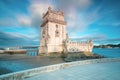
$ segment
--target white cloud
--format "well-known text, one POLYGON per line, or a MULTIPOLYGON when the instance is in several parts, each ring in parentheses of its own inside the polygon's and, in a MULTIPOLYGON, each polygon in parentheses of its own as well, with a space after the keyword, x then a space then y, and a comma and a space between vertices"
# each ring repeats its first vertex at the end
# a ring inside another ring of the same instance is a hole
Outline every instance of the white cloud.
POLYGON ((18 38, 29 39, 36 39, 38 37, 37 34, 31 33, 27 34, 12 32, 14 33, 8 32, 5 33, 18 38))
POLYGON ((19 15, 21 16, 17 16, 17 19, 20 25, 27 26, 31 26, 31 20, 28 16, 24 15, 19 15))
POLYGON ((20 15, 17 15, 17 18, 18 22, 20 25, 31 26, 35 28, 37 27, 37 29, 40 25, 42 14, 46 12, 49 6, 53 7, 52 4, 49 3, 44 1, 36 0, 31 0, 30 3, 30 5, 28 7, 28 12, 30 12, 29 16, 27 15, 22 15, 24 14, 20 15))
POLYGON ((39 25, 40 27, 42 19, 43 12, 44 14, 47 10, 49 6, 53 7, 52 4, 45 2, 47 3, 43 2, 45 3, 39 1, 35 2, 37 1, 32 1, 32 2, 29 7, 30 12, 32 17, 32 21, 30 22, 32 22, 32 26, 36 28, 36 30, 37 30, 41 31, 38 29, 40 29, 39 25))
POLYGON ((110 22, 112 23, 108 22, 101 22, 99 23, 98 24, 98 25, 102 25, 107 27, 110 26, 120 26, 120 22, 110 22))
POLYGON ((47 3, 43 3, 37 2, 39 3, 35 3, 31 4, 29 8, 32 16, 35 17, 33 16, 38 16, 42 17, 42 14, 47 11, 47 10, 50 5, 47 3))
POLYGON ((17 27, 18 25, 15 21, 14 19, 7 17, 3 18, 1 18, 0 21, 0 26, 9 27, 7 26, 17 27))
POLYGON ((78 0, 78 4, 81 8, 85 9, 84 8, 90 7, 89 6, 92 2, 92 0, 78 0))
POLYGON ((69 31, 70 35, 76 33, 74 34, 79 34, 77 33, 85 30, 85 29, 89 27, 89 25, 95 22, 99 17, 98 12, 94 11, 90 13, 85 14, 87 15, 82 15, 85 13, 80 12, 82 13, 78 13, 74 12, 76 13, 72 12, 69 14, 68 13, 67 20, 67 25, 68 33, 69 31), (70 15, 70 16, 69 17, 69 15, 70 15))
POLYGON ((108 38, 103 34, 86 34, 88 35, 76 36, 70 37, 70 38, 72 41, 77 40, 77 41, 86 40, 92 39, 93 41, 97 41, 106 40, 108 38))

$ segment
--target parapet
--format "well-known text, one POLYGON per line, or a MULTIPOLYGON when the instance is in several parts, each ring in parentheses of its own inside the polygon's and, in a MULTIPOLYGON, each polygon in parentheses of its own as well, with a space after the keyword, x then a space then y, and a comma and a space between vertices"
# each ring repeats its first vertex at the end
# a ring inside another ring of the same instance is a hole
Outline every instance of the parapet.
POLYGON ((83 42, 69 42, 70 45, 91 45, 89 44, 93 43, 90 39, 89 41, 83 42))
POLYGON ((64 13, 63 12, 59 10, 59 11, 54 10, 53 11, 51 7, 48 7, 48 11, 44 14, 43 14, 41 27, 43 27, 46 23, 51 22, 58 23, 59 24, 66 25, 67 24, 64 20, 64 13))
POLYGON ((47 14, 52 13, 59 15, 64 16, 64 15, 63 11, 57 10, 52 10, 52 9, 49 5, 48 10, 43 16, 43 19, 47 14))

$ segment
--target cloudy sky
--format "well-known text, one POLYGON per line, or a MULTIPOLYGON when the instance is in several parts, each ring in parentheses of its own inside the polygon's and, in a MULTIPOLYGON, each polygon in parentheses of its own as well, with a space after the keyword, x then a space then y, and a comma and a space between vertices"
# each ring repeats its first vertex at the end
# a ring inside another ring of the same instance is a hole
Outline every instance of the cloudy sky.
POLYGON ((41 17, 43 13, 45 13, 48 7, 49 6, 50 6, 55 10, 61 10, 63 11, 65 15, 65 19, 67 23, 67 31, 72 41, 78 41, 90 39, 93 39, 94 43, 97 44, 101 44, 120 43, 120 0, 0 0, 0 47, 5 46, 17 46, 39 45, 40 35, 40 31, 41 17))

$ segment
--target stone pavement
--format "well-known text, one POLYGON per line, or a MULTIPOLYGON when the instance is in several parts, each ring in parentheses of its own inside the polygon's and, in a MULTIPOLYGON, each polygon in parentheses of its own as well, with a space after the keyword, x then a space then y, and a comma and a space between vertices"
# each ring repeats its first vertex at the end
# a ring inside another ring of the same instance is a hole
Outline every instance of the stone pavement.
POLYGON ((63 69, 57 70, 52 72, 44 73, 34 76, 33 76, 29 78, 24 79, 27 80, 120 80, 120 62, 111 62, 107 63, 101 63, 91 64, 83 65, 75 66, 63 69))

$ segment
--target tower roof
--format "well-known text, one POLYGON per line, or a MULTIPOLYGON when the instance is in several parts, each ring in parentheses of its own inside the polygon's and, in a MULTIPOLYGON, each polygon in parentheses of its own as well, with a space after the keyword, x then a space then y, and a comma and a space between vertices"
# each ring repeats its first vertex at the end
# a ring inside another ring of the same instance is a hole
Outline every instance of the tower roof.
POLYGON ((47 12, 43 15, 43 19, 47 14, 52 13, 59 15, 64 16, 64 15, 63 11, 57 10, 52 10, 51 6, 49 6, 47 12))
POLYGON ((64 20, 64 13, 62 11, 58 10, 59 11, 55 10, 51 10, 53 9, 49 6, 47 12, 43 15, 42 19, 43 17, 43 20, 41 26, 42 28, 46 23, 51 22, 58 23, 64 25, 66 25, 66 22, 64 20))
POLYGON ((51 6, 49 6, 48 8, 48 12, 50 10, 52 10, 51 6))

